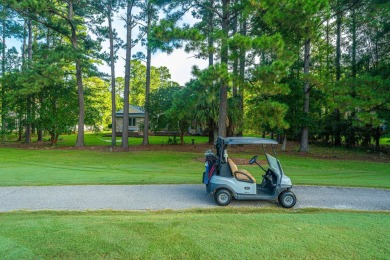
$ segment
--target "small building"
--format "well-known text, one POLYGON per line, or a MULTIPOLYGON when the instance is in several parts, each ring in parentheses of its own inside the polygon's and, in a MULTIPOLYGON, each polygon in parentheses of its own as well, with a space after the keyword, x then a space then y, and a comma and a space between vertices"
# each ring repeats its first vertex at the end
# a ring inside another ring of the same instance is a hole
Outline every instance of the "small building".
MULTIPOLYGON (((142 132, 141 125, 143 125, 145 116, 145 111, 140 107, 132 105, 129 105, 129 122, 128 131, 131 132, 142 132)), ((122 132, 123 126, 123 109, 116 113, 116 132, 122 132)))

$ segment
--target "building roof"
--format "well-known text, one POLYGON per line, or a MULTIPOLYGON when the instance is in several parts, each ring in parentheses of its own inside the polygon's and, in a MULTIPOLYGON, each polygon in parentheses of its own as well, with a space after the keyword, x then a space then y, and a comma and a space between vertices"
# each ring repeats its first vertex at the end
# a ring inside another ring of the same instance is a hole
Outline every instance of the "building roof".
MULTIPOLYGON (((136 117, 145 117, 145 112, 143 108, 137 106, 131 105, 129 105, 129 116, 136 117)), ((116 117, 123 117, 123 109, 121 110, 116 112, 116 117)))

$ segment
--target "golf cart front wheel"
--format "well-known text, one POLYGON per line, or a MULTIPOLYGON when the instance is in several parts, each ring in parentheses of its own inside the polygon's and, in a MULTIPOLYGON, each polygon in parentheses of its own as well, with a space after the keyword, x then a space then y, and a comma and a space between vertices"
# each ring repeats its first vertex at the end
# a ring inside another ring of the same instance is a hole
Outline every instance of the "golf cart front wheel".
POLYGON ((231 201, 232 200, 232 196, 230 192, 226 189, 219 189, 215 194, 215 200, 217 204, 221 206, 225 206, 229 204, 231 201))
POLYGON ((294 193, 290 191, 286 191, 279 195, 279 203, 285 208, 289 208, 293 207, 296 203, 296 197, 294 193))

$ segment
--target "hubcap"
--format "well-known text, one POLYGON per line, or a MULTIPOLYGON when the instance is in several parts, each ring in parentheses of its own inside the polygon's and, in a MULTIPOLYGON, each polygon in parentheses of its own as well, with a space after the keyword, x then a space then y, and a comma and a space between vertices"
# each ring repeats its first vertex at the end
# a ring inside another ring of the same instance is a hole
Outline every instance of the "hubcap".
POLYGON ((228 200, 228 195, 224 193, 223 193, 219 195, 219 199, 221 203, 226 203, 228 200))
POLYGON ((284 203, 287 205, 291 205, 292 204, 294 200, 292 196, 286 196, 284 199, 284 203))

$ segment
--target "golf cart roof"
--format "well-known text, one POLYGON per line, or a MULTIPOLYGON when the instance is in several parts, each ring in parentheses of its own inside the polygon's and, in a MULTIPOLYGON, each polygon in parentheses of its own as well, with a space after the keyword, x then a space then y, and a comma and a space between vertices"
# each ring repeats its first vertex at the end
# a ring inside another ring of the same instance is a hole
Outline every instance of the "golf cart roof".
POLYGON ((269 144, 274 145, 278 144, 278 142, 272 139, 263 138, 251 137, 227 137, 226 139, 225 137, 224 143, 227 145, 235 145, 254 144, 269 144))

